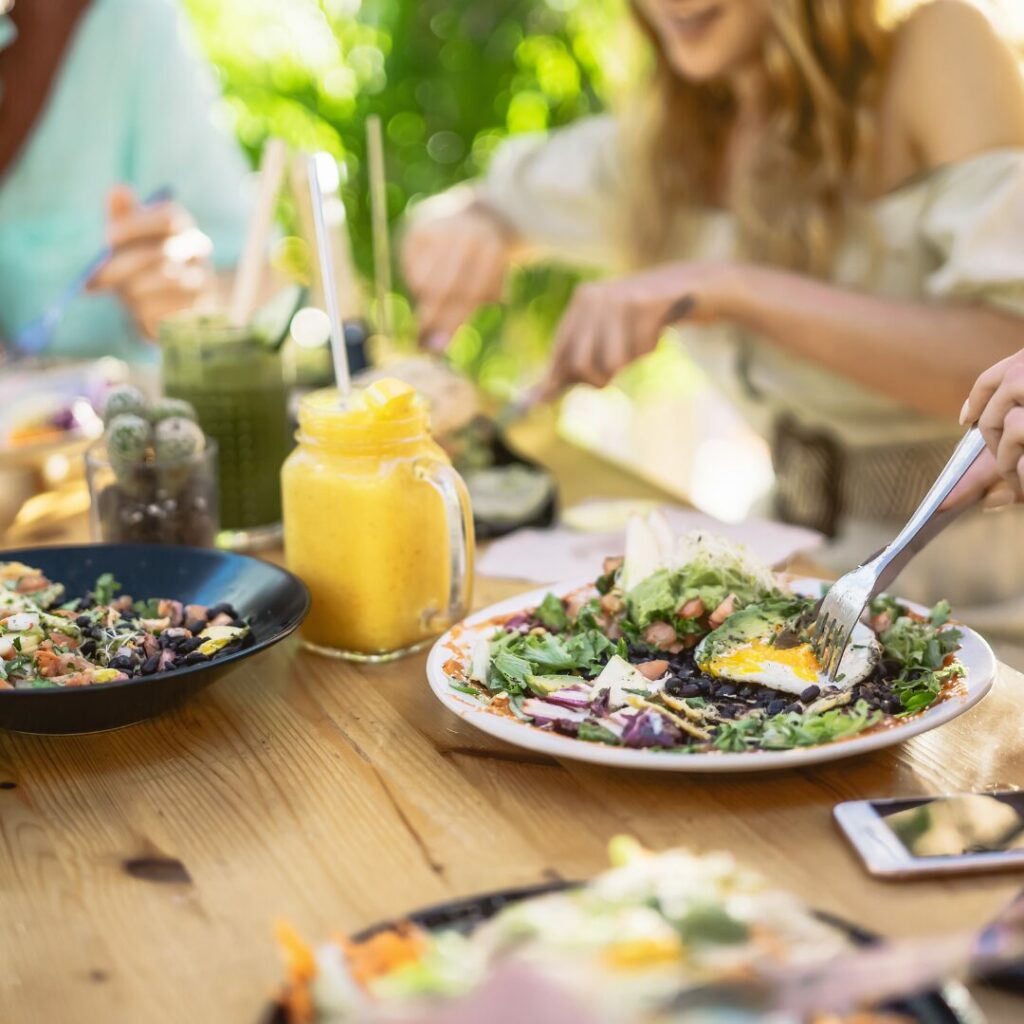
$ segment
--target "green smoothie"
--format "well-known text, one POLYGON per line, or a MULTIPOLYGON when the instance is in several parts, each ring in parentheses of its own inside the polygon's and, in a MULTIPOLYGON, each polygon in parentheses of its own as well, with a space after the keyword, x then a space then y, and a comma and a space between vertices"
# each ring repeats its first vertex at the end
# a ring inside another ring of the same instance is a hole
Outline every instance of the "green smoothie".
POLYGON ((288 409, 288 395, 280 354, 247 328, 234 328, 222 317, 187 315, 169 318, 160 327, 165 393, 192 403, 205 432, 217 441, 219 452, 220 517, 222 530, 242 531, 275 526, 281 521, 280 468, 292 446, 288 409))

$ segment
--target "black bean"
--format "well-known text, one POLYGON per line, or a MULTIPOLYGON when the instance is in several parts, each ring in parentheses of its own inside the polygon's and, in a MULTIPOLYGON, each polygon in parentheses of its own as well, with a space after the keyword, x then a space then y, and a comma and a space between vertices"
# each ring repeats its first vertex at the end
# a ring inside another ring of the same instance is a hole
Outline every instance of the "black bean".
POLYGON ((99 626, 93 626, 87 630, 87 635, 91 638, 98 641, 104 639, 104 632, 99 626))
POLYGON ((881 708, 886 714, 893 715, 899 713, 902 709, 902 705, 898 700, 891 698, 886 698, 881 701, 881 708))
POLYGON ((793 702, 787 705, 785 709, 784 708, 785 713, 801 713, 803 710, 802 705, 798 702, 793 702))
POLYGON ((820 696, 821 692, 820 686, 811 683, 800 695, 800 700, 805 703, 809 703, 815 700, 820 696))
POLYGON ((215 605, 207 609, 207 617, 209 621, 221 614, 226 614, 232 618, 236 618, 237 614, 233 606, 229 603, 224 602, 215 605))
POLYGON ((683 682, 677 675, 670 675, 664 686, 664 690, 671 695, 676 696, 680 696, 683 682))
POLYGON ((90 617, 85 615, 79 615, 75 620, 75 624, 82 629, 87 629, 92 625, 92 621, 90 617))
POLYGON ((732 703, 722 703, 716 705, 718 712, 723 718, 734 719, 748 710, 745 705, 732 703))
POLYGON ((750 685, 745 685, 740 687, 739 691, 739 695, 745 699, 755 699, 760 691, 763 691, 761 687, 750 685))
POLYGON ((165 633, 162 633, 157 636, 158 643, 161 649, 173 648, 177 638, 170 636, 165 633))
POLYGON ((726 682, 716 684, 711 687, 711 692, 716 698, 734 696, 737 692, 737 688, 733 683, 726 682))
POLYGON ((187 654, 183 660, 185 665, 193 665, 202 663, 209 660, 209 656, 197 650, 195 650, 188 654, 187 654))
POLYGON ((142 674, 147 675, 155 673, 159 666, 160 658, 160 654, 158 653, 146 659, 141 668, 142 674))
POLYGON ((94 641, 90 640, 86 640, 81 645, 78 652, 83 656, 88 658, 93 656, 96 651, 96 645, 94 641))
POLYGON ((701 695, 701 688, 698 683, 692 680, 684 682, 680 689, 680 695, 684 697, 693 697, 701 695))
POLYGON ((110 660, 109 667, 124 671, 130 671, 134 669, 135 665, 134 659, 128 655, 118 655, 110 660))
POLYGON ((187 655, 198 649, 205 641, 199 637, 192 637, 190 638, 183 638, 178 641, 175 647, 179 654, 187 655))
POLYGON ((776 698, 771 700, 767 707, 768 714, 774 716, 784 712, 787 705, 787 700, 780 698, 776 698))
POLYGON ((197 635, 205 629, 207 625, 206 621, 199 619, 195 619, 186 623, 185 628, 194 635, 197 635))

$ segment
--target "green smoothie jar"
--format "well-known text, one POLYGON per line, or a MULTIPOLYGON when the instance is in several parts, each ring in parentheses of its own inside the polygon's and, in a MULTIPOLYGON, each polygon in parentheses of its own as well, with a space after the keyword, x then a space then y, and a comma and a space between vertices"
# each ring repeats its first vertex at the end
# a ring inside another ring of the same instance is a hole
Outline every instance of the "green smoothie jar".
POLYGON ((232 326, 224 316, 183 313, 163 320, 158 334, 163 354, 164 387, 168 396, 190 401, 206 434, 215 439, 219 450, 219 496, 222 545, 243 548, 257 547, 280 537, 281 509, 280 469, 293 444, 288 412, 288 393, 281 353, 252 328, 232 326))

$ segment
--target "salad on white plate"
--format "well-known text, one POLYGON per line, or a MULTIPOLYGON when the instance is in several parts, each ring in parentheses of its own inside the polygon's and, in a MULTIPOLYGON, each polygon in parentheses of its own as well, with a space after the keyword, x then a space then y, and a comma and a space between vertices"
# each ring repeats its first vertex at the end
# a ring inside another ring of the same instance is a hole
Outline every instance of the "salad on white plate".
POLYGON ((474 707, 524 727, 592 744, 674 754, 734 754, 816 747, 892 728, 963 692, 964 667, 957 655, 964 633, 952 622, 946 601, 926 611, 887 596, 875 600, 854 633, 835 682, 829 682, 809 642, 821 585, 811 594, 796 592, 786 576, 776 573, 740 547, 703 531, 674 536, 663 517, 657 512, 628 522, 624 557, 608 557, 594 583, 549 593, 531 606, 456 628, 438 644, 446 686, 474 707))

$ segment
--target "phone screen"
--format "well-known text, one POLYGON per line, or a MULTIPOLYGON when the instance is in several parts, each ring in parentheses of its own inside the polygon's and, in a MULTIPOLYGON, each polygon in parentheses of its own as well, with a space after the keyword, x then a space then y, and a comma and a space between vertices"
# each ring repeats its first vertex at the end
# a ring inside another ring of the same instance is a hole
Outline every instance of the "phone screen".
POLYGON ((969 794, 895 804, 873 804, 875 811, 910 855, 917 858, 944 857, 1008 851, 1024 851, 1024 792, 993 795, 969 794))

